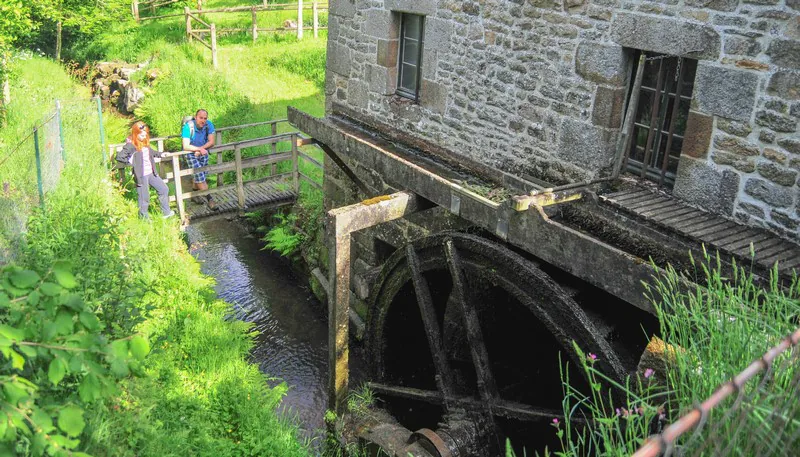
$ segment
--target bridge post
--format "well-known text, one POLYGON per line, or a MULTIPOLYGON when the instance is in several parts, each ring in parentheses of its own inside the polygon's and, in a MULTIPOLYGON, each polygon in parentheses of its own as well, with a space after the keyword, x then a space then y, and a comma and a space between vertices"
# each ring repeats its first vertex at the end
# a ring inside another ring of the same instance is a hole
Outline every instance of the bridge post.
MULTIPOLYGON (((217 131, 216 138, 216 142, 215 146, 221 146, 224 144, 223 135, 223 131, 217 131)), ((216 176, 216 185, 219 189, 223 184, 224 178, 224 173, 218 173, 216 176)), ((222 151, 218 151, 216 154, 216 164, 222 164, 224 160, 224 156, 222 151)))
POLYGON ((243 177, 242 163, 241 150, 237 144, 234 148, 235 156, 236 177, 237 183, 237 193, 238 203, 240 215, 243 215, 245 208, 245 199, 243 177))
MULTIPOLYGON (((277 122, 273 122, 271 125, 271 135, 273 136, 277 135, 277 122)), ((271 145, 271 154, 277 154, 277 143, 273 142, 271 145)), ((278 164, 274 163, 271 166, 271 175, 273 175, 277 174, 277 165, 278 164)))
POLYGON ((291 138, 292 148, 292 171, 293 187, 295 195, 299 197, 299 169, 298 162, 299 158, 298 149, 298 137, 295 133, 291 138))
POLYGON ((182 224, 186 223, 185 222, 185 211, 183 201, 183 195, 181 183, 180 169, 179 158, 179 154, 177 153, 172 156, 173 178, 175 185, 176 202, 180 219, 182 224))

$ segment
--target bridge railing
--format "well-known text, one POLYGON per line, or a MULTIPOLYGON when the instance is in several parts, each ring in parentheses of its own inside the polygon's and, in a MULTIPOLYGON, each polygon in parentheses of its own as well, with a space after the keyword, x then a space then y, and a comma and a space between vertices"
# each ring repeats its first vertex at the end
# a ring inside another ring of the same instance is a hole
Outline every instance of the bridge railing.
MULTIPOLYGON (((156 172, 168 183, 173 183, 174 195, 170 195, 170 201, 176 203, 181 220, 186 221, 185 200, 214 194, 228 189, 231 184, 224 184, 224 172, 235 172, 238 206, 241 214, 247 209, 245 194, 245 186, 271 181, 283 182, 290 185, 295 195, 299 194, 300 181, 305 181, 314 187, 322 189, 320 183, 300 171, 299 161, 302 159, 313 167, 323 169, 322 163, 300 150, 301 146, 314 144, 313 140, 299 132, 277 133, 278 124, 287 120, 278 120, 226 127, 216 129, 218 144, 209 150, 209 155, 214 154, 216 158, 216 163, 196 168, 191 167, 184 161, 183 167, 180 157, 195 153, 190 151, 164 152, 165 141, 181 137, 177 135, 152 138, 151 143, 160 154, 160 158, 156 158, 156 172), (225 143, 222 137, 226 131, 242 129, 270 124, 272 134, 268 136, 225 143), (193 175, 200 172, 216 175, 216 186, 203 190, 185 190, 181 178, 193 175), (268 176, 245 180, 244 170, 269 166, 268 176), (244 157, 243 150, 266 147, 266 153, 244 157), (277 173, 280 163, 291 163, 289 172, 277 173), (225 152, 233 151, 233 161, 225 162, 225 152), (279 148, 281 143, 288 143, 288 151, 279 152, 279 148)), ((109 151, 113 156, 123 147, 125 143, 109 145, 109 151)), ((121 183, 125 180, 126 166, 118 163, 121 183)))

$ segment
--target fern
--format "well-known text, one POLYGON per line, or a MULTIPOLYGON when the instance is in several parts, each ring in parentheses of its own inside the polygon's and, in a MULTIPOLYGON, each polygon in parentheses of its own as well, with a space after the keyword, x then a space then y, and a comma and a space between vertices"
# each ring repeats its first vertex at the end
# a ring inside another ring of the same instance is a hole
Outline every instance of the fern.
POLYGON ((289 256, 294 254, 298 251, 303 239, 302 234, 296 233, 292 233, 291 229, 286 225, 281 224, 271 229, 265 236, 266 245, 264 249, 268 249, 278 251, 283 256, 289 256))

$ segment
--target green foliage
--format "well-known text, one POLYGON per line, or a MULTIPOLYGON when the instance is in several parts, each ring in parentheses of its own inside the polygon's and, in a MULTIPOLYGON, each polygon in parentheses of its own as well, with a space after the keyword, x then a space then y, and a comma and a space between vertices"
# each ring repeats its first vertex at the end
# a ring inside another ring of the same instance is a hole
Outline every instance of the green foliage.
POLYGON ((278 252, 283 256, 290 256, 296 253, 304 238, 302 234, 298 233, 293 233, 293 229, 296 219, 295 215, 285 216, 279 213, 275 216, 279 219, 280 223, 268 231, 263 239, 266 243, 265 249, 273 250, 278 252))
POLYGON ((57 262, 44 274, 17 266, 7 266, 0 271, 0 352, 5 363, 0 366, 0 408, 8 419, 0 422, 0 449, 37 455, 63 455, 64 450, 75 450, 80 443, 79 438, 85 427, 84 410, 87 404, 117 393, 116 380, 127 377, 131 372, 139 374, 148 351, 147 340, 140 336, 111 341, 102 331, 95 313, 75 291, 79 287, 69 263, 57 262))
MULTIPOLYGON (((202 275, 196 261, 188 254, 176 221, 157 218, 148 224, 136 217, 135 202, 125 199, 101 165, 95 132, 96 119, 84 114, 82 121, 77 110, 66 122, 68 158, 59 187, 48 194, 46 211, 35 210, 28 226, 19 262, 32 271, 48 271, 62 259, 72 262, 75 285, 69 292, 80 299, 85 309, 71 316, 56 313, 55 324, 94 333, 105 350, 96 364, 105 371, 103 380, 86 369, 77 374, 72 371, 72 359, 45 358, 37 354, 35 373, 38 399, 52 391, 53 405, 78 406, 83 412, 81 417, 66 409, 61 419, 66 428, 59 431, 59 415, 54 412, 49 419, 66 441, 83 424, 76 449, 97 456, 234 456, 255 455, 306 456, 309 451, 296 439, 297 427, 277 417, 274 411, 288 387, 269 388, 257 367, 247 362, 252 343, 248 324, 227 319, 229 304, 216 299, 210 279, 202 275), (146 375, 140 378, 121 377, 133 371, 146 375)), ((14 103, 9 129, 0 131, 0 139, 8 132, 26 130, 30 118, 40 116, 37 110, 51 108, 53 100, 46 94, 83 93, 55 63, 33 58, 20 62, 16 89, 31 96, 26 105, 14 103)), ((54 267, 39 290, 39 307, 55 286, 73 285, 69 277, 54 267)), ((112 118, 107 124, 109 138, 123 135, 122 122, 112 118)), ((17 442, 18 452, 29 453, 35 436, 17 442)), ((30 272, 16 276, 17 288, 34 280, 30 272)), ((11 347, 22 358, 23 371, 32 367, 24 352, 11 347)), ((12 370, 19 358, 9 353, 5 369, 12 370)), ((46 421, 40 413, 35 420, 46 421)))
POLYGON ((277 56, 270 58, 269 64, 278 68, 283 68, 291 72, 301 76, 311 81, 320 89, 324 89, 325 77, 326 49, 322 48, 313 48, 303 52, 299 52, 292 50, 283 53, 277 56))

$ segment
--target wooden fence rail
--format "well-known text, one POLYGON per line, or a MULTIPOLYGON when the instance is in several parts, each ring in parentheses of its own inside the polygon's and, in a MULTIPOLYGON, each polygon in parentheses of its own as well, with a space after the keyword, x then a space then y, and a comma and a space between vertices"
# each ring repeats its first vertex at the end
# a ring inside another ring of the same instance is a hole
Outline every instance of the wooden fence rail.
MULTIPOLYGON (((319 26, 319 11, 328 11, 328 2, 313 1, 309 8, 309 3, 300 0, 296 3, 286 4, 269 4, 265 0, 261 6, 242 6, 208 9, 202 10, 202 0, 197 0, 197 10, 193 11, 188 7, 184 7, 184 14, 177 13, 155 16, 155 6, 160 6, 174 3, 180 0, 152 0, 147 2, 132 1, 132 11, 137 22, 172 17, 185 16, 187 25, 186 35, 189 42, 193 38, 202 39, 192 34, 191 24, 189 16, 205 25, 207 29, 211 29, 211 25, 201 20, 198 15, 251 12, 251 27, 221 28, 216 30, 218 34, 250 32, 255 43, 259 32, 278 32, 295 31, 298 39, 302 39, 305 30, 312 30, 314 38, 318 38, 319 30, 325 30, 328 28, 319 26), (295 27, 286 27, 262 28, 258 27, 257 13, 263 11, 293 11, 297 10, 297 19, 295 27), (312 26, 303 26, 303 16, 305 10, 310 10, 312 14, 312 26), (142 6, 148 6, 151 10, 151 16, 140 17, 139 11, 142 6)), ((195 30, 195 32, 208 32, 208 30, 195 30)))

